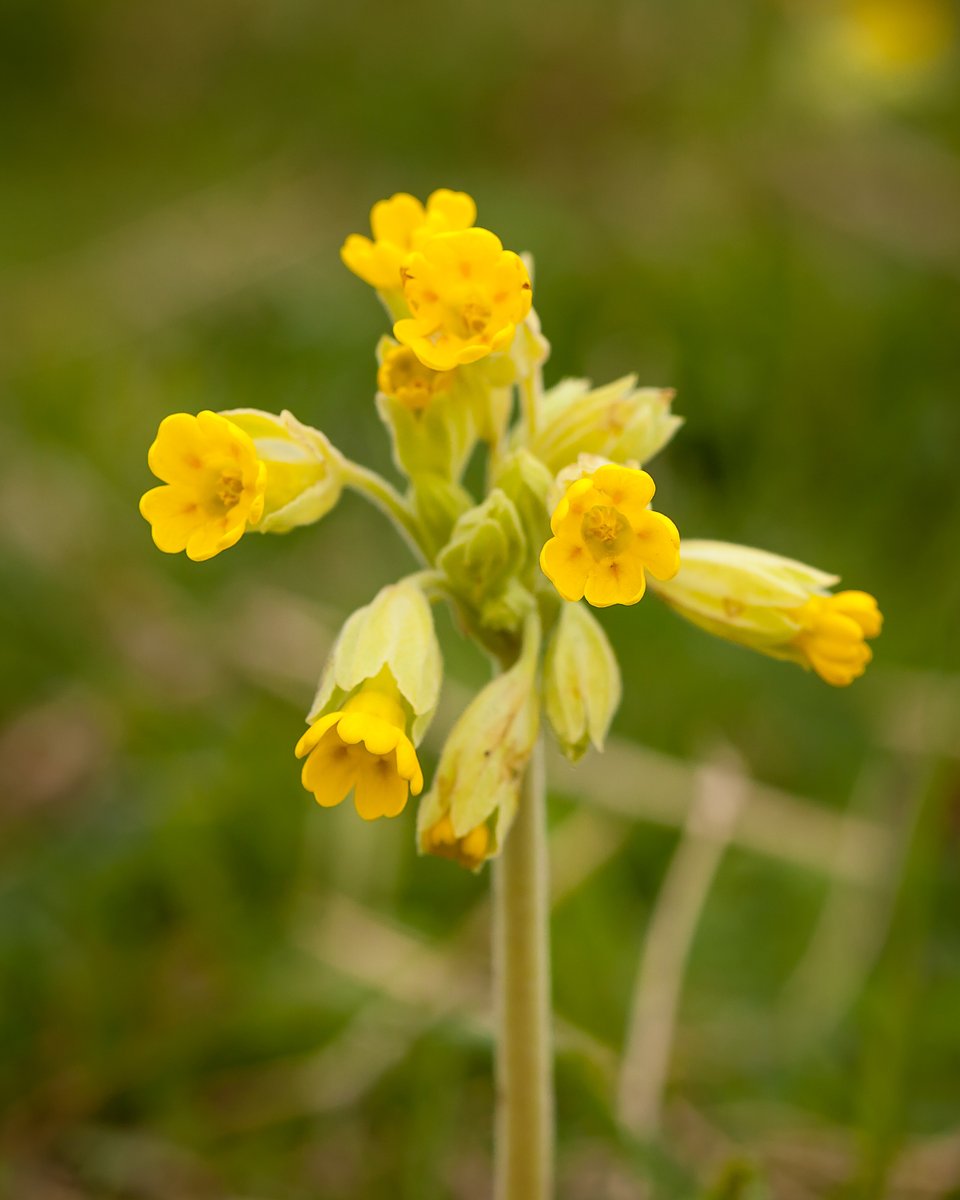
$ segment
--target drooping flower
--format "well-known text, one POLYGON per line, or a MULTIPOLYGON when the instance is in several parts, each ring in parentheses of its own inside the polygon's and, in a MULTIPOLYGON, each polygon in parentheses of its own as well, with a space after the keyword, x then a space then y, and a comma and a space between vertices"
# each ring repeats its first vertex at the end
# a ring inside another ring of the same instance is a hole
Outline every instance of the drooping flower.
POLYGON ((822 679, 835 686, 846 686, 863 673, 873 654, 866 641, 879 635, 883 620, 874 597, 863 591, 828 592, 839 579, 801 562, 759 549, 716 541, 684 540, 680 571, 672 580, 656 583, 653 590, 683 617, 711 633, 778 659, 785 659, 813 669, 822 679))
POLYGON ((504 249, 499 239, 488 230, 476 228, 433 236, 405 259, 402 269, 403 293, 413 316, 396 322, 393 333, 399 342, 410 347, 424 365, 442 371, 473 362, 510 346, 517 328, 531 310, 532 289, 527 269, 518 255, 504 249))
POLYGON ((399 291, 401 287, 400 269, 405 257, 435 234, 468 229, 473 225, 476 218, 476 204, 470 195, 440 188, 431 194, 425 206, 416 198, 406 193, 399 193, 374 205, 370 215, 373 239, 355 234, 349 236, 341 249, 341 257, 345 265, 367 283, 382 292, 399 291))
POLYGON ((835 686, 846 686, 863 674, 872 657, 872 651, 865 639, 878 637, 882 627, 882 618, 875 597, 863 591, 849 590, 825 596, 814 596, 795 614, 801 628, 791 644, 824 681, 835 686))
POLYGON ((181 412, 164 418, 148 454, 149 469, 165 483, 146 492, 140 502, 140 512, 151 525, 154 542, 160 550, 172 554, 184 550, 193 561, 205 561, 236 543, 248 527, 256 524, 263 514, 267 474, 266 465, 259 459, 252 438, 234 423, 213 411, 204 411, 195 416, 181 412))
POLYGON ((449 813, 445 813, 432 827, 423 830, 420 839, 421 852, 427 854, 449 859, 470 870, 477 870, 487 859, 492 840, 489 825, 485 822, 476 826, 463 836, 458 836, 449 813))
POLYGON ((318 718, 298 742, 295 752, 298 758, 306 757, 302 772, 303 785, 324 808, 339 805, 352 790, 357 811, 366 820, 395 816, 404 810, 409 794, 418 795, 423 788, 423 776, 412 741, 406 731, 406 714, 398 699, 388 691, 378 689, 375 684, 362 689, 339 710, 318 718))
POLYGON ((665 515, 647 509, 656 489, 648 472, 609 463, 570 484, 551 517, 553 536, 544 546, 540 555, 541 568, 564 599, 574 601, 583 598, 596 607, 637 603, 646 591, 646 570, 659 579, 669 579, 678 571, 680 538, 676 527, 665 515))

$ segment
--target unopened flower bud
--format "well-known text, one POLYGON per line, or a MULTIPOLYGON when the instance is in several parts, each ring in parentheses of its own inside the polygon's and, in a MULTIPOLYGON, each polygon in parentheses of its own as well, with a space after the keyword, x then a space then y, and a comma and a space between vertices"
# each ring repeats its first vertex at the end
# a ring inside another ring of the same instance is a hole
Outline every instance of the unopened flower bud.
POLYGON ((527 550, 525 535, 515 506, 502 490, 494 488, 484 502, 462 515, 454 526, 449 543, 438 556, 437 562, 457 591, 474 606, 480 607, 484 599, 503 590, 509 578, 514 575, 527 550))
POLYGON ((529 447, 553 473, 557 473, 582 454, 591 454, 619 462, 647 463, 673 437, 683 420, 671 413, 674 392, 668 389, 636 388, 636 376, 631 375, 591 391, 588 380, 565 380, 544 394, 538 431, 529 447))
POLYGON ((621 698, 621 677, 616 657, 602 628, 587 608, 580 603, 565 603, 547 648, 544 667, 544 708, 549 721, 566 756, 573 762, 581 758, 590 742, 601 751, 606 735, 621 698))

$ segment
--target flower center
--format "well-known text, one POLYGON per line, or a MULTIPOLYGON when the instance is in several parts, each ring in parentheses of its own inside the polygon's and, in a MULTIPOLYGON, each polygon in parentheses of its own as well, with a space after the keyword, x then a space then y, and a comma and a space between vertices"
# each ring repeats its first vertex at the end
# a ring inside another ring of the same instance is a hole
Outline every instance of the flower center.
POLYGON ((485 333, 491 320, 492 312, 490 305, 474 299, 449 308, 450 326, 455 335, 464 339, 469 339, 485 333))
POLYGON ((627 518, 617 509, 611 506, 597 505, 585 512, 581 524, 581 535, 589 551, 597 561, 621 554, 633 540, 634 532, 627 518))
POLYGON ((229 511, 237 505, 243 493, 244 487, 242 478, 238 475, 230 473, 222 473, 217 486, 217 495, 225 511, 229 511))

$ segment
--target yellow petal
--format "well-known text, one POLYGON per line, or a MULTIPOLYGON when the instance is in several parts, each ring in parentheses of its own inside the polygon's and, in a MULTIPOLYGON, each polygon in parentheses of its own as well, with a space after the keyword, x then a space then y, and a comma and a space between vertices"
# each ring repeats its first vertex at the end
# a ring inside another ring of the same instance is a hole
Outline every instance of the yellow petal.
POLYGON ((358 764, 353 751, 341 742, 335 731, 330 730, 310 754, 303 766, 301 777, 304 788, 314 794, 316 800, 322 807, 332 807, 341 803, 355 784, 358 772, 358 764))
POLYGON ((544 574, 549 578, 560 595, 566 600, 575 601, 582 598, 591 560, 585 549, 577 543, 555 537, 548 540, 543 547, 540 554, 540 564, 544 574))
POLYGON ((426 215, 423 206, 419 200, 407 193, 397 193, 388 199, 377 202, 373 207, 371 213, 371 227, 375 240, 389 242, 401 248, 409 247, 413 233, 424 222, 426 215))
POLYGON ((408 795, 408 783, 396 773, 392 759, 369 759, 358 772, 355 793, 355 806, 361 817, 367 820, 396 816, 404 810, 408 795))
POLYGON ((324 733, 338 722, 342 716, 342 712, 334 712, 321 717, 313 723, 297 742, 294 753, 298 759, 303 757, 317 745, 324 733))
POLYGON ((206 561, 239 542, 245 530, 245 521, 231 521, 230 515, 207 521, 192 533, 186 545, 187 556, 193 561, 206 561))
POLYGON ((596 488, 604 493, 607 498, 606 502, 618 509, 634 524, 638 521, 652 499, 655 492, 655 486, 652 477, 645 471, 625 467, 612 463, 601 466, 592 476, 596 488))
POLYGON ((644 564, 657 579, 669 580, 678 572, 680 565, 680 536, 676 527, 670 519, 660 513, 644 510, 633 524, 636 537, 635 550, 644 564))
POLYGON ((612 559, 593 564, 585 582, 584 597, 594 607, 607 607, 615 604, 630 605, 637 603, 643 596, 645 589, 643 565, 635 555, 625 554, 612 559))

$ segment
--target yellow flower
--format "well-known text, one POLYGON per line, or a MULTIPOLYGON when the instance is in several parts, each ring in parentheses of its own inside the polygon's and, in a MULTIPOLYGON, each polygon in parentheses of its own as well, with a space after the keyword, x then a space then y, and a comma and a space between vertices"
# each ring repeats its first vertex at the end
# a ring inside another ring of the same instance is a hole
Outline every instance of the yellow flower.
POLYGON ((423 787, 423 776, 414 747, 406 732, 406 719, 403 708, 395 697, 374 687, 366 687, 345 703, 342 710, 318 718, 299 741, 295 751, 297 758, 307 757, 301 773, 303 785, 323 807, 337 806, 353 789, 357 812, 366 820, 396 816, 405 808, 409 792, 417 796, 423 787))
POLYGON ((828 592, 839 578, 798 561, 755 548, 720 542, 686 539, 683 544, 681 569, 671 581, 654 584, 654 591, 683 617, 714 635, 748 647, 772 657, 793 662, 815 670, 828 684, 845 687, 862 674, 873 655, 865 640, 879 635, 883 623, 875 598, 863 591, 828 592))
POLYGON ((423 364, 408 346, 393 346, 385 350, 383 360, 378 370, 377 381, 380 392, 392 399, 396 399, 411 411, 420 412, 427 408, 436 397, 448 393, 454 376, 452 371, 437 371, 423 364))
POLYGON ((489 827, 484 823, 477 826, 461 837, 457 837, 450 815, 445 813, 431 828, 426 829, 421 833, 420 842, 421 852, 449 859, 471 870, 477 870, 487 858, 491 842, 489 827))
POLYGON ((393 333, 399 342, 410 347, 424 365, 442 371, 479 360, 512 344, 516 328, 530 312, 532 293, 528 272, 519 256, 503 249, 500 239, 485 229, 469 229, 434 236, 406 258, 402 267, 403 291, 413 317, 396 322, 393 333))
POLYGON ((540 557, 541 568, 565 600, 575 601, 583 598, 596 607, 638 603, 646 588, 645 569, 660 579, 669 579, 679 570, 679 534, 673 523, 664 515, 650 511, 647 507, 655 492, 655 484, 647 472, 610 463, 571 484, 555 510, 550 524, 554 535, 543 547, 540 557))
POLYGON ((850 55, 868 69, 880 74, 893 74, 923 69, 936 62, 949 50, 957 27, 953 6, 946 0, 847 0, 845 7, 846 37, 850 55))
POLYGON ((813 596, 795 615, 801 627, 791 644, 824 681, 835 686, 846 686, 863 674, 872 657, 872 652, 865 640, 879 636, 882 626, 882 618, 875 597, 863 591, 849 590, 834 594, 813 596))
POLYGON ((476 219, 476 204, 468 194, 441 189, 432 193, 425 207, 417 198, 405 193, 399 193, 374 205, 370 215, 373 239, 360 235, 349 235, 341 249, 341 257, 345 265, 363 280, 380 291, 399 291, 401 287, 400 269, 404 259, 411 250, 418 249, 426 239, 438 233, 469 229, 476 219))
POLYGON ((228 419, 210 410, 194 416, 182 412, 164 418, 147 456, 150 469, 166 485, 148 490, 140 500, 140 512, 151 525, 154 542, 161 551, 174 554, 184 550, 192 561, 205 561, 237 542, 249 526, 257 524, 263 512, 267 472, 249 435, 228 419))

